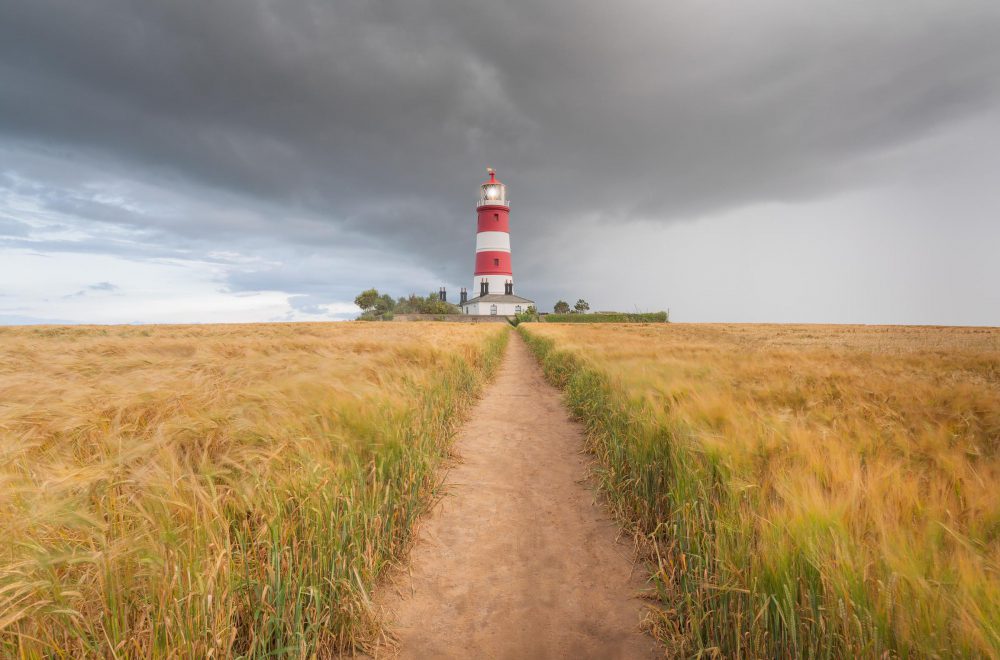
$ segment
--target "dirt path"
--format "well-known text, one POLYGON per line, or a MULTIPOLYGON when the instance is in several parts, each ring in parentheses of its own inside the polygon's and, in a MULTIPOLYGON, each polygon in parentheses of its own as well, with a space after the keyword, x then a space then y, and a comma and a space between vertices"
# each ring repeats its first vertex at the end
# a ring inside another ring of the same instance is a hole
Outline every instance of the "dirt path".
POLYGON ((445 494, 421 524, 407 573, 401 573, 380 597, 403 658, 478 657, 515 658, 640 658, 657 656, 653 640, 638 630, 644 605, 635 595, 643 589, 642 569, 632 570, 631 547, 615 541, 617 528, 598 503, 586 475, 582 428, 570 419, 557 391, 544 381, 540 369, 521 338, 514 334, 496 381, 490 385, 457 438, 455 449, 460 458, 445 478, 445 494))

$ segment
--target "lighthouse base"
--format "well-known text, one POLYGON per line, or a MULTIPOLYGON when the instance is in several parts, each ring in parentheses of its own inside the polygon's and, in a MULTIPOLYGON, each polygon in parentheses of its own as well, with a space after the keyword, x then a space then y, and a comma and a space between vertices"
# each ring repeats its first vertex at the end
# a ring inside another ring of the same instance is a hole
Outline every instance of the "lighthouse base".
POLYGON ((486 316, 512 316, 527 311, 528 307, 533 306, 533 301, 513 295, 505 294, 487 294, 469 300, 461 305, 463 314, 486 316))

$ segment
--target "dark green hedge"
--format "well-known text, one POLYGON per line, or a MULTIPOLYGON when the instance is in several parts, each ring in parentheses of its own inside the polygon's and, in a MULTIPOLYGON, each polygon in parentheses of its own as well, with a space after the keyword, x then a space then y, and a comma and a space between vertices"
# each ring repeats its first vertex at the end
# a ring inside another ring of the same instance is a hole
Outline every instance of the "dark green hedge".
POLYGON ((582 314, 549 314, 544 316, 539 319, 546 322, 573 323, 664 323, 669 322, 669 312, 654 312, 652 313, 604 313, 582 314))

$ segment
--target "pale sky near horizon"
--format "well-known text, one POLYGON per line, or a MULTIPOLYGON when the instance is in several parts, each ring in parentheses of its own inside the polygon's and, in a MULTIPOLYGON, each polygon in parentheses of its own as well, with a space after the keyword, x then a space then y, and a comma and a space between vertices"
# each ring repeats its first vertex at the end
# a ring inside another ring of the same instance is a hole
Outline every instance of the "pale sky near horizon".
POLYGON ((138 4, 121 0, 0 0, 0 324, 328 320, 354 317, 354 294, 372 285, 395 296, 471 286, 475 238, 475 196, 489 164, 509 186, 515 291, 549 309, 557 299, 587 298, 592 309, 669 310, 676 321, 1000 324, 1000 4, 992 0, 796 0, 581 3, 530 2, 331 0, 155 0, 138 4))

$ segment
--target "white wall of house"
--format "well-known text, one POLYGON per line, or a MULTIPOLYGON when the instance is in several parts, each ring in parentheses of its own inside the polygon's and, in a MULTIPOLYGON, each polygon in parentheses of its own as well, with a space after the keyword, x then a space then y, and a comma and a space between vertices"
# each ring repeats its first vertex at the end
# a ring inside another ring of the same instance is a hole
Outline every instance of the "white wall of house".
POLYGON ((488 315, 511 316, 524 311, 527 309, 527 304, 499 303, 477 303, 473 302, 463 306, 464 313, 472 315, 488 315))

